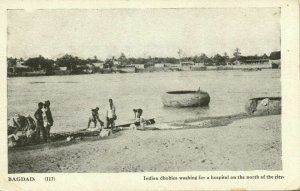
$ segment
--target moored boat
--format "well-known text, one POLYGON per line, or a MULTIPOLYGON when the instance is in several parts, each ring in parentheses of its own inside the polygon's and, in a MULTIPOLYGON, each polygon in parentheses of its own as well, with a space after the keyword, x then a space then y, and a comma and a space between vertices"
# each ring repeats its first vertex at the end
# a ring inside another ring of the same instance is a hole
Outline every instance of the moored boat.
MULTIPOLYGON (((93 137, 97 136, 104 137, 111 136, 109 135, 113 132, 117 132, 123 130, 128 130, 132 124, 139 125, 139 123, 137 122, 130 122, 128 123, 116 125, 114 129, 113 130, 104 128, 97 127, 95 128, 88 128, 75 131, 63 132, 54 133, 50 133, 50 138, 51 142, 67 140, 68 142, 74 140, 80 140, 85 137, 93 137)), ((32 131, 24 130, 26 131, 21 130, 23 131, 17 131, 15 134, 8 131, 8 147, 18 147, 30 145, 33 145, 40 144, 35 141, 36 134, 36 131, 32 131)), ((148 127, 148 125, 152 125, 156 123, 155 118, 149 118, 144 121, 144 122, 148 127)), ((143 129, 138 128, 138 130, 154 130, 157 128, 147 127, 143 129)), ((13 123, 13 120, 11 120, 7 123, 13 123)))
POLYGON ((173 91, 167 92, 163 95, 162 100, 164 106, 171 107, 191 107, 204 106, 208 106, 210 101, 210 97, 208 93, 203 91, 200 91, 200 89, 197 91, 173 91))
POLYGON ((265 115, 276 114, 280 114, 281 112, 281 97, 260 97, 256 98, 253 98, 248 101, 245 106, 245 108, 246 112, 250 115, 265 115))

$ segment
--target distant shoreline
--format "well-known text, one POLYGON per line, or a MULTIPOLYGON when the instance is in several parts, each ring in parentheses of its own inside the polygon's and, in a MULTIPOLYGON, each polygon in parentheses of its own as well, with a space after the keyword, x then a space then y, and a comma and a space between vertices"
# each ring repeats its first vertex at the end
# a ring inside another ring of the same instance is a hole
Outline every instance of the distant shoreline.
POLYGON ((193 69, 169 68, 166 67, 162 68, 156 68, 136 69, 135 72, 122 72, 111 70, 108 72, 104 71, 100 72, 89 73, 69 74, 53 74, 49 75, 45 74, 35 75, 11 75, 7 74, 7 78, 24 77, 32 77, 51 76, 62 76, 79 75, 100 74, 106 74, 127 73, 146 73, 167 72, 176 72, 197 71, 210 71, 235 70, 239 70, 247 72, 258 71, 269 69, 279 69, 280 71, 280 68, 272 68, 271 66, 267 66, 263 65, 264 66, 256 65, 240 65, 238 66, 208 66, 204 68, 193 69))

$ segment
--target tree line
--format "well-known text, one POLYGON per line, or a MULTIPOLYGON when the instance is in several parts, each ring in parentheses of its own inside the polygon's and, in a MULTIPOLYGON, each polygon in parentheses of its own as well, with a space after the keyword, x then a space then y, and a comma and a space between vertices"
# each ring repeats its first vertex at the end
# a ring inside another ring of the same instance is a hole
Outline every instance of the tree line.
POLYGON ((176 64, 181 62, 190 61, 197 63, 203 63, 207 66, 212 65, 225 65, 229 62, 234 62, 236 59, 242 62, 246 60, 267 59, 269 57, 265 54, 258 56, 259 55, 246 56, 242 56, 238 48, 234 52, 232 57, 229 57, 227 53, 219 54, 209 57, 204 53, 199 55, 191 56, 181 56, 179 50, 179 58, 171 57, 155 57, 141 58, 128 57, 123 53, 117 58, 113 57, 105 59, 104 61, 99 59, 95 55, 93 58, 83 59, 73 55, 67 54, 54 60, 46 58, 41 55, 37 57, 28 58, 26 60, 14 58, 11 57, 7 58, 8 67, 12 67, 16 65, 17 61, 21 61, 24 65, 29 67, 35 71, 41 70, 45 70, 47 74, 52 74, 61 67, 65 67, 72 72, 70 73, 76 74, 83 73, 84 70, 90 68, 90 66, 95 66, 92 64, 102 62, 105 68, 110 68, 114 66, 117 61, 119 66, 123 66, 135 64, 144 64, 146 68, 152 66, 157 63, 165 63, 176 64))

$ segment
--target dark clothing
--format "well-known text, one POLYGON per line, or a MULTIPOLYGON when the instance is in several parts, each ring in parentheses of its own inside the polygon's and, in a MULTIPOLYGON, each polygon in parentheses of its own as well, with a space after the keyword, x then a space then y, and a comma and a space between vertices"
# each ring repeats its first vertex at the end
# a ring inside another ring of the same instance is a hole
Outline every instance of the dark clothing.
POLYGON ((94 109, 92 109, 92 120, 95 122, 97 122, 97 120, 100 121, 98 111, 94 109))
POLYGON ((106 128, 110 128, 109 127, 113 130, 113 129, 115 125, 114 120, 115 122, 114 118, 107 118, 107 124, 106 128))
POLYGON ((42 120, 41 122, 39 121, 37 121, 36 136, 36 140, 39 144, 40 140, 40 133, 42 132, 43 141, 46 142, 47 140, 47 138, 45 128, 42 120))
POLYGON ((43 113, 41 109, 39 109, 35 112, 34 117, 35 117, 37 121, 36 125, 37 123, 36 134, 36 141, 39 142, 40 142, 40 132, 42 131, 43 140, 46 142, 47 140, 46 133, 44 125, 43 117, 43 113))
POLYGON ((103 126, 103 122, 101 121, 99 117, 98 110, 94 109, 92 109, 92 115, 89 119, 88 125, 87 129, 88 128, 90 127, 90 123, 93 122, 94 123, 94 127, 98 126, 97 125, 97 121, 99 121, 101 126, 103 126))
POLYGON ((50 108, 51 107, 49 107, 45 109, 45 113, 48 123, 52 126, 54 121, 52 115, 50 108))
POLYGON ((46 107, 45 110, 45 115, 47 122, 45 129, 47 138, 50 139, 50 131, 52 125, 53 127, 53 122, 54 122, 50 108, 51 107, 46 107))
POLYGON ((34 116, 37 121, 43 121, 43 113, 41 109, 39 109, 35 112, 34 116))

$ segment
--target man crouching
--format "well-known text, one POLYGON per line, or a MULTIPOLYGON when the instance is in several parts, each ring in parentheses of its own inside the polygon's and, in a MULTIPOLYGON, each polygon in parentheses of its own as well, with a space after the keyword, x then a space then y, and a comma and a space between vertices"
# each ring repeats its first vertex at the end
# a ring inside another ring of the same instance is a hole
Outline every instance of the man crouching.
POLYGON ((142 116, 143 112, 143 110, 141 109, 133 109, 134 114, 135 116, 134 123, 130 126, 133 130, 140 129, 144 129, 146 124, 145 121, 142 116))

